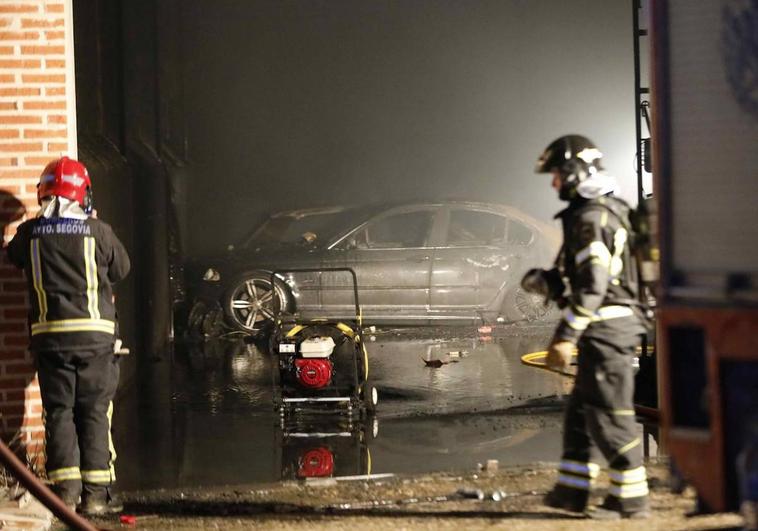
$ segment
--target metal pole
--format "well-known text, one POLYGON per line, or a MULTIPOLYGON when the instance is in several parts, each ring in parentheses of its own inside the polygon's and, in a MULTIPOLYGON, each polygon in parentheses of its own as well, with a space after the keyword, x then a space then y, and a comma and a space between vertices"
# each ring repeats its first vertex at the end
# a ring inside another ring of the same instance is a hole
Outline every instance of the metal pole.
POLYGON ((642 175, 642 151, 641 128, 640 105, 641 93, 640 42, 639 10, 641 9, 640 0, 632 0, 633 34, 634 70, 634 77, 635 89, 634 93, 635 101, 634 106, 635 118, 636 164, 638 196, 638 205, 642 203, 644 197, 642 175))

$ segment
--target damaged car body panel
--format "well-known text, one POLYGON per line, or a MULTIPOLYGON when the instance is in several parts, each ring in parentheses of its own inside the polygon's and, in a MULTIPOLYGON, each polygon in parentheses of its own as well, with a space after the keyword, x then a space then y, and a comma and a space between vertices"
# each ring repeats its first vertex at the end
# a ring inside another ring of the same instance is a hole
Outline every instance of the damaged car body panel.
POLYGON ((361 306, 366 322, 381 324, 419 324, 442 321, 510 322, 551 318, 555 313, 540 299, 523 292, 518 282, 528 268, 552 263, 559 246, 558 230, 506 205, 457 201, 327 208, 281 212, 273 215, 238 246, 231 247, 224 257, 188 268, 187 288, 195 303, 190 317, 191 327, 206 319, 210 311, 234 329, 253 333, 266 326, 278 308, 312 317, 348 318, 355 312, 349 275, 336 272, 280 274, 272 291, 270 271, 303 268, 352 268, 357 274, 361 306))

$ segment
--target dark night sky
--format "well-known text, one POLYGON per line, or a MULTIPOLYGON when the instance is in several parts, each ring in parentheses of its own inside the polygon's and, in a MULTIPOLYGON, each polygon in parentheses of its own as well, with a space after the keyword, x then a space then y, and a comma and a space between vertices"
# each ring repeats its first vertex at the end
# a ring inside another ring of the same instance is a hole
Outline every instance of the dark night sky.
POLYGON ((237 238, 264 212, 277 209, 390 199, 457 197, 509 203, 547 220, 562 206, 549 187, 549 176, 533 174, 534 161, 545 146, 561 133, 580 132, 595 140, 606 155, 606 169, 621 178, 626 198, 636 198, 634 171, 634 103, 631 0, 235 0, 198 0, 181 3, 185 53, 185 89, 189 109, 190 193, 190 210, 214 208, 218 226, 199 216, 190 217, 190 251, 201 252, 237 238))

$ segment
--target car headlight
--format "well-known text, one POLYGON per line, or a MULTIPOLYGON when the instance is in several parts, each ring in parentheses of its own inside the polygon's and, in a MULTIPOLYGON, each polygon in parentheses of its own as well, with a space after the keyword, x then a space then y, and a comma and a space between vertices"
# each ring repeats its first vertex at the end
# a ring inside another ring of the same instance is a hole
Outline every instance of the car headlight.
POLYGON ((209 282, 218 282, 221 278, 220 274, 217 269, 212 268, 208 268, 205 272, 203 276, 203 280, 209 282))

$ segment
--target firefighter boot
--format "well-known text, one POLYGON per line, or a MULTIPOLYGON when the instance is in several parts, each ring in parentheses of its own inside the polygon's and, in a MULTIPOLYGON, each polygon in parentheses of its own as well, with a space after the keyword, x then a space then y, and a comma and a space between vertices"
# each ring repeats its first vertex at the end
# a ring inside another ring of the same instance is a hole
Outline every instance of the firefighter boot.
POLYGON ((644 519, 650 517, 650 509, 647 497, 641 497, 637 500, 627 506, 623 506, 617 498, 609 496, 604 500, 603 504, 587 512, 587 516, 592 519, 599 520, 639 519, 644 519))
POLYGON ((123 505, 120 501, 108 488, 92 489, 85 488, 82 497, 82 501, 79 512, 85 515, 92 516, 123 512, 123 505))
POLYGON ((585 490, 575 489, 561 485, 556 485, 552 490, 547 493, 543 500, 543 502, 546 506, 575 513, 582 513, 586 510, 589 498, 589 492, 585 490))
POLYGON ((51 489, 56 496, 60 498, 69 509, 75 511, 80 499, 79 491, 81 490, 81 484, 77 481, 62 481, 51 486, 51 489))

